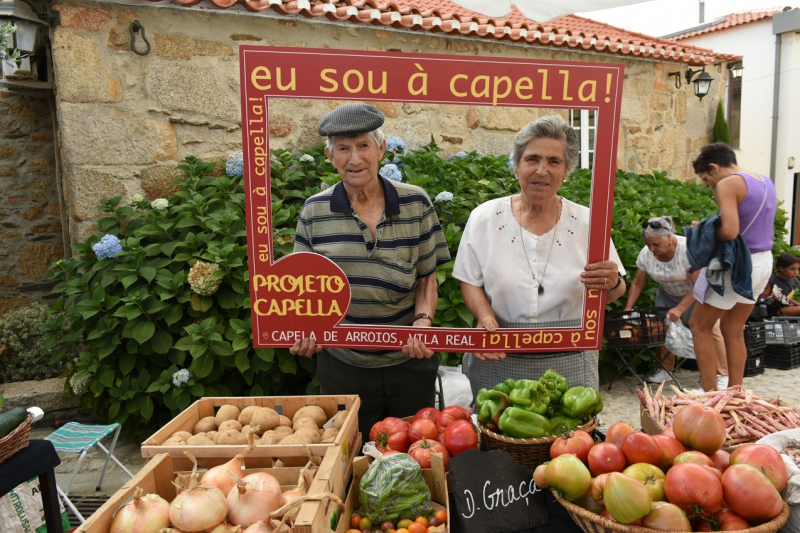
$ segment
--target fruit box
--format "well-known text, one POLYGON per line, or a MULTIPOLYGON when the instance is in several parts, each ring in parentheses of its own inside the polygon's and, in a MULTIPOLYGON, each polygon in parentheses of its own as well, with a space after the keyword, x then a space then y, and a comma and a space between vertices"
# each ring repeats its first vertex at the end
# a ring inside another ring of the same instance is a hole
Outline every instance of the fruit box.
MULTIPOLYGON (((436 510, 445 510, 448 518, 446 523, 435 528, 434 533, 450 533, 449 523, 451 519, 445 475, 441 454, 431 454, 432 468, 422 470, 423 477, 431 492, 431 499, 432 507, 436 510)), ((375 460, 370 456, 361 456, 354 459, 352 482, 348 492, 344 511, 339 518, 336 529, 332 530, 326 525, 330 522, 325 523, 323 529, 314 529, 312 533, 346 533, 350 528, 349 520, 352 515, 360 506, 358 490, 360 482, 370 465, 375 460)))
MULTIPOLYGON (((141 487, 146 494, 156 493, 168 501, 172 501, 176 495, 176 489, 172 483, 176 476, 187 472, 177 469, 169 454, 160 454, 153 458, 130 480, 80 526, 74 533, 108 533, 115 513, 125 503, 130 501, 137 487, 141 487)), ((307 472, 308 494, 316 494, 332 492, 344 500, 349 477, 345 477, 345 465, 339 449, 328 447, 321 464, 311 474, 307 472)), ((319 501, 305 501, 301 506, 293 528, 294 533, 315 533, 326 530, 324 524, 330 524, 330 517, 333 513, 335 505, 329 505, 329 500, 319 501)), ((268 472, 279 481, 284 492, 295 487, 298 481, 302 467, 288 467, 286 468, 268 468, 246 469, 242 472, 242 477, 255 472, 268 472)))
MULTIPOLYGON (((322 408, 329 419, 339 411, 347 408, 348 414, 339 432, 332 443, 320 443, 307 445, 314 456, 323 457, 329 448, 343 449, 350 458, 361 449, 355 446, 358 433, 358 412, 361 402, 357 395, 335 396, 233 397, 216 397, 202 398, 192 404, 144 442, 141 447, 142 456, 150 460, 157 455, 166 453, 171 456, 177 469, 190 470, 192 465, 183 452, 188 450, 197 458, 199 466, 208 468, 223 464, 245 449, 246 445, 230 445, 198 446, 194 445, 172 446, 161 445, 177 431, 193 432, 195 425, 203 418, 214 415, 222 405, 234 405, 240 409, 250 406, 269 407, 291 419, 300 408, 315 405, 322 408)), ((250 467, 266 468, 273 466, 273 458, 295 458, 292 465, 304 466, 307 452, 304 444, 271 445, 259 445, 246 457, 246 464, 250 467)))

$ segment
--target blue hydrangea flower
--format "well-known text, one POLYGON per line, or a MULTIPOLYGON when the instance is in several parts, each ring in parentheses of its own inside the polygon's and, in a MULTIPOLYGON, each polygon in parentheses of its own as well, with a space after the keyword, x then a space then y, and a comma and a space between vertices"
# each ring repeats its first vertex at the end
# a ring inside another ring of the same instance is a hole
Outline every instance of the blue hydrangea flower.
POLYGON ((298 159, 302 162, 314 162, 314 157, 309 154, 304 154, 298 159))
POLYGON ((172 379, 174 385, 179 388, 180 387, 188 382, 190 378, 190 373, 188 369, 181 369, 173 374, 172 379))
POLYGON ((380 170, 380 175, 387 179, 398 182, 402 181, 402 175, 396 164, 388 164, 383 166, 380 170))
POLYGON ((228 156, 226 164, 226 174, 231 177, 238 177, 243 175, 243 151, 237 151, 228 156))
POLYGON ((330 187, 327 183, 323 182, 321 182, 320 187, 320 191, 322 191, 327 189, 330 187))
POLYGON ((453 201, 454 197, 452 193, 447 191, 443 191, 439 193, 438 193, 434 200, 436 202, 449 202, 453 201))
POLYGON ((397 165, 398 168, 404 168, 405 166, 405 164, 400 161, 399 158, 393 158, 395 159, 391 162, 396 165, 397 165))
POLYGON ((386 144, 386 149, 391 151, 395 151, 399 149, 406 150, 406 145, 405 141, 401 138, 397 137, 394 137, 386 139, 387 146, 386 144))
POLYGON ((457 152, 457 153, 450 156, 449 160, 452 161, 457 157, 463 159, 467 157, 467 153, 466 153, 462 151, 457 152))
POLYGON ((122 252, 122 248, 119 239, 113 235, 104 235, 100 241, 92 246, 92 249, 99 259, 106 259, 111 258, 122 252))
POLYGON ((514 162, 511 160, 509 160, 507 164, 508 167, 510 168, 514 168, 514 162))

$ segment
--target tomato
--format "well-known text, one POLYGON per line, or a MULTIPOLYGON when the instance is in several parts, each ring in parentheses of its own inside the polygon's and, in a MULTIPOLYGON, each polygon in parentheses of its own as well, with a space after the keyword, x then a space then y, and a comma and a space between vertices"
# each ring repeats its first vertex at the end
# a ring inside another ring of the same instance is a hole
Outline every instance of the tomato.
POLYGON ((606 508, 599 503, 593 498, 588 494, 587 495, 574 501, 573 503, 587 510, 596 514, 600 514, 606 508))
POLYGON ((607 433, 605 442, 613 444, 621 449, 623 443, 626 437, 636 431, 629 425, 618 421, 610 426, 607 433))
POLYGON ((707 455, 712 454, 721 448, 725 441, 726 437, 725 425, 721 415, 715 409, 697 404, 685 405, 678 411, 673 420, 673 429, 675 436, 681 443, 707 455))
MULTIPOLYGON (((607 509, 601 512, 600 515, 602 517, 613 522, 617 522, 610 514, 607 509)), ((643 520, 639 519, 628 525, 642 526, 642 521, 643 520)))
POLYGON ((707 465, 701 465, 705 469, 710 472, 721 481, 722 477, 722 472, 715 468, 706 466, 707 465))
POLYGON ((714 468, 714 464, 712 460, 706 455, 700 452, 696 451, 689 451, 682 453, 675 458, 672 465, 685 462, 689 462, 714 468))
POLYGON ((576 455, 585 464, 587 463, 589 451, 593 448, 594 444, 592 437, 587 433, 580 430, 571 432, 568 436, 562 435, 558 436, 551 446, 550 451, 550 455, 553 460, 558 456, 566 453, 576 455))
POLYGON ((386 448, 381 452, 384 457, 395 454, 403 453, 399 451, 386 448))
POLYGON ((422 523, 417 522, 413 522, 407 528, 409 533, 426 533, 427 531, 427 526, 422 524, 422 523))
POLYGON ((630 465, 638 463, 646 463, 656 465, 661 462, 662 454, 661 450, 655 440, 651 436, 641 432, 635 432, 628 435, 623 442, 621 449, 626 459, 626 462, 630 465))
POLYGON ((718 470, 723 473, 729 467, 731 454, 723 450, 719 450, 708 456, 712 461, 714 468, 718 470))
POLYGON ((453 422, 457 420, 471 420, 471 413, 467 410, 459 406, 454 405, 445 408, 441 413, 436 422, 438 433, 444 433, 447 427, 453 422))
POLYGON ((433 440, 422 439, 415 442, 409 447, 408 454, 424 469, 431 468, 431 453, 441 453, 445 471, 448 471, 450 455, 445 446, 437 441, 433 440))
POLYGON ((362 517, 361 516, 356 514, 351 517, 350 524, 352 528, 358 528, 362 517))
POLYGON ((731 510, 726 508, 722 508, 719 513, 707 519, 702 520, 695 531, 705 532, 716 531, 738 531, 752 528, 749 523, 731 510))
POLYGON ((731 510, 749 522, 762 523, 770 520, 780 514, 782 507, 782 499, 772 482, 759 469, 747 464, 732 464, 722 476, 722 485, 726 502, 731 510))
POLYGON ((658 465, 665 472, 671 467, 675 458, 686 451, 685 447, 673 437, 666 436, 662 434, 660 435, 652 436, 661 451, 661 460, 658 465))
POLYGON ((623 474, 614 472, 609 474, 606 483, 603 498, 606 508, 612 517, 617 521, 624 524, 629 524, 647 515, 650 511, 653 502, 648 489, 639 481, 623 474))
POLYGON ((649 514, 642 519, 642 527, 663 531, 667 531, 688 532, 692 531, 691 525, 684 511, 675 505, 664 501, 659 501, 653 503, 649 514))
POLYGON ((437 510, 434 516, 443 523, 446 523, 447 519, 447 512, 444 510, 437 510))
POLYGON ((668 428, 663 431, 662 431, 661 435, 667 437, 675 438, 674 432, 672 428, 668 428))
POLYGON ((548 488, 548 486, 545 477, 545 471, 548 464, 542 464, 537 466, 534 472, 533 477, 536 486, 542 489, 548 488))
POLYGON ((448 425, 444 434, 445 444, 452 457, 454 457, 469 449, 478 449, 478 435, 475 428, 470 420, 456 420, 448 425))
POLYGON ((439 433, 436 438, 437 441, 445 445, 446 445, 444 435, 446 434, 442 433, 439 433))
POLYGON ((591 471, 595 476, 606 473, 622 471, 625 467, 625 457, 621 450, 615 445, 607 442, 598 444, 590 449, 588 455, 588 465, 591 471))
POLYGON ((399 530, 400 529, 407 529, 408 527, 413 521, 409 519, 404 519, 399 521, 397 525, 399 530))
POLYGON ((438 409, 431 407, 426 407, 417 412, 414 416, 413 421, 416 421, 420 419, 429 419, 436 423, 440 415, 440 411, 438 409))
POLYGON ((416 523, 420 523, 427 528, 428 526, 428 521, 425 517, 421 516, 418 516, 415 521, 416 523))
POLYGON ((435 422, 429 419, 420 419, 412 422, 408 431, 408 435, 411 442, 415 442, 424 439, 435 440, 438 435, 438 431, 435 422))
POLYGON ((360 521, 359 523, 359 527, 363 530, 364 529, 370 529, 372 525, 372 524, 371 520, 367 517, 363 517, 360 521))
POLYGON ((780 455, 775 449, 768 445, 754 444, 738 447, 730 456, 730 465, 739 464, 747 464, 754 467, 760 471, 763 467, 765 473, 778 491, 781 492, 785 489, 788 479, 786 468, 780 455))
POLYGON ((622 473, 643 483, 650 493, 653 502, 661 501, 665 500, 664 486, 665 484, 665 474, 656 466, 645 463, 638 463, 628 467, 622 473))
POLYGON ((349 529, 345 532, 348 533, 361 533, 361 530, 359 529, 349 529))
POLYGON ((438 526, 443 524, 443 522, 434 516, 429 521, 429 527, 438 527, 438 526))
POLYGON ((668 500, 685 511, 689 517, 694 518, 698 513, 706 517, 710 516, 719 511, 723 498, 722 484, 708 468, 694 463, 680 463, 673 466, 666 474, 665 491, 668 500))
POLYGON ((395 533, 409 533, 409 530, 405 528, 399 528, 401 529, 397 529, 395 533))
POLYGON ((384 521, 381 526, 381 530, 385 532, 394 529, 394 524, 390 521, 384 521))
POLYGON ((591 480, 590 491, 590 496, 597 501, 600 505, 605 506, 603 498, 604 491, 607 480, 609 474, 602 474, 591 480))
POLYGON ((387 418, 374 424, 370 432, 370 440, 375 442, 379 451, 389 450, 393 450, 404 453, 408 451, 410 443, 408 434, 409 424, 401 419, 394 417, 387 417, 387 418))
POLYGON ((547 467, 545 470, 545 476, 548 487, 558 492, 571 501, 581 498, 589 492, 591 481, 591 474, 587 468, 576 456, 569 454, 565 454, 559 456, 548 463, 547 467))

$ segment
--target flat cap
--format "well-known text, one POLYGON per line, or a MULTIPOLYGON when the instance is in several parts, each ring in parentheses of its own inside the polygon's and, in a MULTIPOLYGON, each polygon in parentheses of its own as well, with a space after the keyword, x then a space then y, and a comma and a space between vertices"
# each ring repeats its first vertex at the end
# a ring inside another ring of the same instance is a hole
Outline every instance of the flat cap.
POLYGON ((341 106, 323 116, 317 128, 320 136, 351 136, 369 132, 381 127, 385 120, 383 113, 377 108, 371 105, 360 103, 349 103, 341 106))

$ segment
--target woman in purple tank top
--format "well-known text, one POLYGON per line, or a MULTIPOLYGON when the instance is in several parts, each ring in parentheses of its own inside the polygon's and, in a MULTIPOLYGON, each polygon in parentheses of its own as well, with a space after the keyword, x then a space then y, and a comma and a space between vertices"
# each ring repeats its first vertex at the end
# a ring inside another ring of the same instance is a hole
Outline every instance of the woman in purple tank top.
MULTIPOLYGON (((721 241, 730 241, 741 235, 750 251, 752 260, 752 291, 754 295, 760 294, 767 285, 772 269, 772 250, 774 233, 774 220, 777 207, 776 192, 771 180, 765 176, 743 170, 737 164, 735 154, 729 146, 723 143, 714 143, 703 148, 699 156, 692 164, 699 177, 713 189, 720 212, 721 225, 716 231, 716 240, 721 241)), ((742 384, 747 355, 744 337, 744 327, 755 303, 729 289, 721 296, 714 291, 708 291, 699 298, 689 325, 693 335, 695 351, 703 388, 706 392, 716 387, 716 349, 711 332, 715 323, 720 319, 720 328, 725 341, 730 386, 742 384)), ((731 288, 731 271, 725 274, 725 287, 731 288)), ((694 291, 698 297, 698 286, 694 291)))

